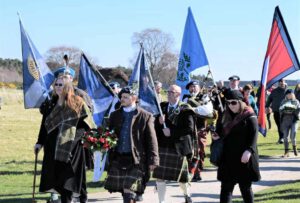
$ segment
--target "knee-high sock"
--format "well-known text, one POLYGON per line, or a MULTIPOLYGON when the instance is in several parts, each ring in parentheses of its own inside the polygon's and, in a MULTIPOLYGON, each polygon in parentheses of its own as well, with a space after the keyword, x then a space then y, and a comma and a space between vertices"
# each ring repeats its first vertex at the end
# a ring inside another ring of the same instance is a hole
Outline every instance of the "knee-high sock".
POLYGON ((180 187, 182 190, 184 194, 185 195, 190 196, 190 184, 188 183, 179 183, 180 187))
POLYGON ((157 180, 159 181, 156 181, 158 196, 159 200, 159 203, 163 203, 165 202, 166 186, 166 182, 162 180, 157 180))

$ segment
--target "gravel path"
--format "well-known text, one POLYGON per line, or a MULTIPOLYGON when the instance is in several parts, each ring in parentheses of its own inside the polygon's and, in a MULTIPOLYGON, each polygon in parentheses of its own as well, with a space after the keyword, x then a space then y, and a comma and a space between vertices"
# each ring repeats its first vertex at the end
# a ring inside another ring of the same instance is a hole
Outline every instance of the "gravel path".
MULTIPOLYGON (((291 182, 291 181, 300 180, 300 157, 280 158, 260 159, 260 168, 262 180, 258 182, 253 184, 253 188, 254 192, 255 192, 277 185, 279 185, 291 182)), ((192 183, 191 191, 192 193, 192 198, 194 202, 203 202, 201 203, 210 202, 219 202, 220 182, 216 180, 216 169, 211 169, 203 172, 202 175, 203 180, 196 183, 192 183)), ((121 194, 117 193, 100 192, 98 193, 89 194, 89 202, 101 203, 105 202, 114 203, 123 203, 122 199, 121 194)), ((184 202, 184 199, 180 189, 176 182, 169 182, 167 185, 166 203, 177 203, 184 202)), ((143 203, 158 203, 158 198, 154 188, 155 182, 150 182, 145 191, 143 203)), ((240 196, 240 192, 238 186, 236 186, 234 192, 234 197, 240 196)))

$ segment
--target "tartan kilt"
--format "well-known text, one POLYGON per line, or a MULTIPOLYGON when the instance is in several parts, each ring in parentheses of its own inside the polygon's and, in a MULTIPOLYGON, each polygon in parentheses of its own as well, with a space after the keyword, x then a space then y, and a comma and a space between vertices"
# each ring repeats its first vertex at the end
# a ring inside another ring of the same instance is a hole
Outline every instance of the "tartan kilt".
POLYGON ((190 178, 191 178, 189 173, 187 160, 184 157, 177 154, 175 149, 159 147, 159 152, 160 162, 159 166, 154 169, 152 176, 154 178, 165 180, 175 181, 185 183, 189 182, 190 178))
POLYGON ((104 188, 110 192, 121 192, 121 193, 126 189, 136 192, 142 193, 144 191, 145 187, 144 180, 145 172, 143 172, 139 166, 132 164, 128 167, 126 169, 124 168, 120 168, 118 163, 117 161, 113 161, 110 166, 109 168, 107 177, 105 181, 104 188))

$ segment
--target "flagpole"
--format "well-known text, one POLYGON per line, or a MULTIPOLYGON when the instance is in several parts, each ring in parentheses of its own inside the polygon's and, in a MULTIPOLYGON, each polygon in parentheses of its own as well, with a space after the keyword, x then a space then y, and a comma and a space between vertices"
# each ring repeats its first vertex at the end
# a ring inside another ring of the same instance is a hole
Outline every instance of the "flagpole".
MULTIPOLYGON (((219 102, 219 106, 220 106, 222 113, 224 110, 224 108, 219 94, 217 92, 217 97, 219 102)), ((208 69, 208 74, 206 75, 209 75, 210 74, 213 81, 213 84, 217 87, 215 80, 214 80, 212 72, 210 67, 208 64, 209 71, 208 69)))
MULTIPOLYGON (((159 103, 157 92, 156 92, 153 80, 150 68, 148 68, 148 72, 151 84, 153 88, 154 93, 158 108, 160 115, 163 116, 162 110, 160 105, 160 101, 159 103)), ((140 43, 141 49, 143 49, 143 43, 140 43)), ((163 124, 164 128, 167 128, 165 122, 163 124)), ((141 64, 141 59, 140 62, 141 64)))
MULTIPOLYGON (((26 30, 24 29, 20 14, 18 11, 17 14, 19 18, 19 20, 22 26, 24 33, 25 34, 27 39, 30 46, 31 53, 33 56, 35 60, 34 61, 40 76, 41 76, 41 79, 46 91, 48 99, 50 100, 50 95, 48 90, 47 89, 46 84, 44 80, 43 76, 40 71, 40 68, 37 63, 37 59, 35 55, 34 51, 32 51, 32 46, 31 41, 28 35, 26 30)), ((22 54, 23 56, 23 52, 22 50, 22 54)), ((23 50, 23 47, 22 48, 23 50)))
POLYGON ((100 78, 104 83, 104 84, 106 87, 107 88, 108 88, 110 92, 114 94, 115 97, 119 98, 117 94, 116 96, 116 94, 112 89, 106 80, 99 71, 98 69, 97 69, 93 66, 85 55, 83 51, 82 54, 82 55, 86 60, 93 70, 97 73, 100 78))

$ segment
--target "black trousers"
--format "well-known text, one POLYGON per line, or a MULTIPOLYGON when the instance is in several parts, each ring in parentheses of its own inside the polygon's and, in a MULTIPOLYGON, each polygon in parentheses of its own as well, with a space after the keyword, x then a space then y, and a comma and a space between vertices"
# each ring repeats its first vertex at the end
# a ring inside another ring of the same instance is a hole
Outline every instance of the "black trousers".
MULTIPOLYGON (((65 189, 63 188, 56 188, 56 189, 59 193, 61 196, 61 203, 71 203, 72 201, 72 196, 73 192, 65 189)), ((86 187, 85 187, 81 189, 81 192, 79 197, 80 203, 84 203, 87 202, 87 196, 86 187)))
MULTIPOLYGON (((222 181, 221 184, 221 188, 220 203, 231 203, 232 201, 232 193, 236 182, 232 182, 222 181)), ((244 201, 244 203, 254 203, 254 198, 252 189, 251 184, 252 186, 252 182, 240 182, 239 185, 240 190, 244 201)))
POLYGON ((278 112, 273 112, 273 116, 278 130, 279 138, 280 139, 284 137, 283 134, 280 129, 280 122, 281 124, 280 117, 280 113, 278 112))
POLYGON ((59 192, 61 196, 61 203, 71 203, 72 199, 72 191, 67 190, 63 189, 62 188, 59 192))

